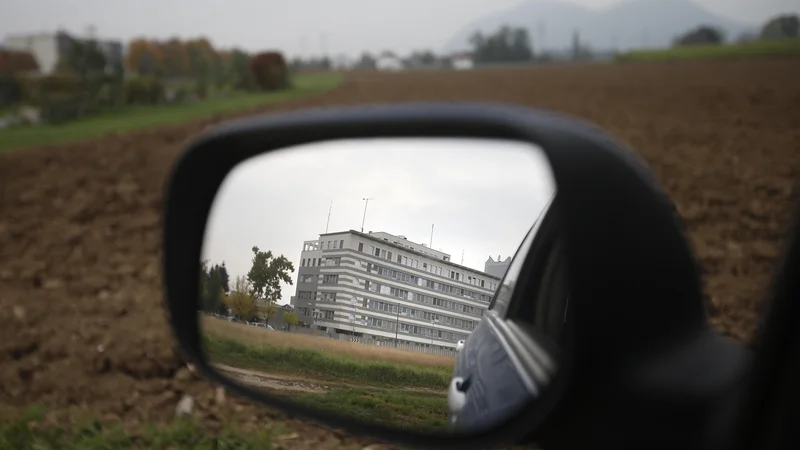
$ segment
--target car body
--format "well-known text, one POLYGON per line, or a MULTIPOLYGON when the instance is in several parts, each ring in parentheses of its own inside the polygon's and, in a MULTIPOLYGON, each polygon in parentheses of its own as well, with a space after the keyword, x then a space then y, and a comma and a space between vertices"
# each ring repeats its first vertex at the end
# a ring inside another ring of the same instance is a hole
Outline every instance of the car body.
POLYGON ((501 421, 531 401, 536 396, 537 386, 530 387, 531 381, 517 368, 512 352, 506 345, 506 340, 500 335, 506 312, 529 251, 544 240, 552 240, 550 230, 541 231, 553 203, 553 196, 544 207, 539 217, 527 234, 514 257, 483 318, 466 340, 457 344, 457 352, 453 375, 448 392, 449 422, 454 429, 472 429, 501 421), (469 392, 465 393, 459 388, 467 379, 470 384, 469 392))

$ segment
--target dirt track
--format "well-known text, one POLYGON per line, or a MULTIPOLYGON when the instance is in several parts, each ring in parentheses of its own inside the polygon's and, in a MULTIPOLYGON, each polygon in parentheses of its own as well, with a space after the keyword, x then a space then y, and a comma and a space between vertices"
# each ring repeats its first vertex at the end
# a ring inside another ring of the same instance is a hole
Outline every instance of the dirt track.
MULTIPOLYGON (((53 408, 53 421, 93 413, 110 420, 122 419, 129 425, 171 417, 181 393, 191 393, 197 401, 199 417, 213 427, 223 418, 266 427, 264 419, 278 416, 230 399, 219 405, 213 387, 194 379, 175 357, 161 307, 159 219, 163 181, 182 144, 210 122, 0 156, 0 404, 22 405, 40 402, 53 408)), ((721 330, 743 339, 750 337, 787 220, 793 181, 800 175, 800 60, 791 61, 589 66, 570 66, 527 70, 351 76, 339 89, 320 97, 269 107, 266 112, 322 105, 421 100, 487 100, 521 103, 556 109, 595 122, 639 151, 668 189, 688 225, 695 248, 702 261, 708 291, 715 307, 713 322, 721 330)), ((283 448, 360 448, 365 442, 311 425, 290 422, 300 438, 282 443, 283 448)))

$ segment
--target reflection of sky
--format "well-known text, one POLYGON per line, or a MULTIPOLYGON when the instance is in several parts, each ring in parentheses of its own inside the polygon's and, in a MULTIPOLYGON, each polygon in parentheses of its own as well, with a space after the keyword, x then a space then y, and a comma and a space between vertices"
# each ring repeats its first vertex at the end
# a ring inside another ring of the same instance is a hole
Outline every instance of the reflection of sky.
MULTIPOLYGON (((459 263, 464 251, 464 265, 481 271, 490 254, 493 258, 512 256, 554 190, 552 176, 543 154, 528 144, 506 141, 438 139, 379 139, 371 140, 332 141, 308 145, 252 158, 236 167, 221 186, 211 210, 202 256, 213 264, 225 262, 231 277, 246 274, 250 267, 253 246, 286 256, 297 268, 303 241, 316 239, 325 230, 332 201, 329 231, 360 230, 366 197, 371 197, 363 230, 403 235, 413 242, 429 244, 434 223, 433 248, 450 254, 453 262, 459 263)), ((287 303, 295 288, 283 285, 281 303, 287 303)), ((291 277, 296 284, 297 270, 291 277)))

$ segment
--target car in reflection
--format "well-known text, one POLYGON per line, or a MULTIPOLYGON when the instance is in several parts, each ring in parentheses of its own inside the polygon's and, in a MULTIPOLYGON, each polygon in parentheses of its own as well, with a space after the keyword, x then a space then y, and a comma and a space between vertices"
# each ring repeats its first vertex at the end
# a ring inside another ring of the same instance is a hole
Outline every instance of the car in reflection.
POLYGON ((465 341, 459 341, 456 347, 456 360, 448 394, 449 422, 453 431, 459 432, 469 430, 473 432, 494 427, 517 412, 536 398, 554 370, 559 338, 565 319, 568 300, 564 261, 561 250, 554 195, 545 206, 518 249, 482 320, 465 341), (526 365, 520 364, 520 356, 530 351, 530 347, 538 347, 540 358, 526 365), (514 289, 518 283, 527 290, 532 286, 537 295, 530 297, 513 297, 514 289))

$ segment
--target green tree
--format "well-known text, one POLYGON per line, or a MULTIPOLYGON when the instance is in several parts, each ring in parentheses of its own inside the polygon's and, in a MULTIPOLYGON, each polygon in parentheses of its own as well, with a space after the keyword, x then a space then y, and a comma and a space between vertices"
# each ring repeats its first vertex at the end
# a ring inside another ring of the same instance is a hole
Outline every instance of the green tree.
POLYGON ((254 88, 254 81, 250 69, 250 55, 240 49, 235 49, 231 51, 226 60, 225 65, 226 78, 232 85, 236 89, 246 90, 254 88))
POLYGON ((722 31, 716 28, 707 25, 703 25, 692 30, 677 38, 674 43, 675 46, 708 45, 717 45, 725 43, 725 37, 722 31))
MULTIPOLYGON (((202 310, 207 312, 224 314, 228 312, 224 301, 226 285, 227 281, 223 279, 223 273, 218 265, 213 266, 209 268, 209 262, 206 260, 201 261, 200 286, 200 305, 202 310)), ((227 271, 225 270, 225 277, 227 277, 227 271)))
POLYGON ((800 17, 794 13, 790 15, 782 15, 774 18, 765 24, 761 31, 761 39, 779 39, 796 38, 800 37, 800 17))
POLYGON ((275 259, 271 251, 261 251, 256 245, 252 249, 253 254, 252 265, 246 277, 251 285, 252 293, 255 299, 264 304, 261 308, 268 325, 270 318, 274 316, 276 303, 281 300, 281 281, 293 285, 290 274, 295 270, 292 263, 282 255, 275 259))
POLYGON ((291 331, 291 327, 297 325, 298 323, 298 319, 295 313, 290 311, 288 311, 283 314, 284 321, 287 325, 288 332, 289 331, 291 331))
POLYGON ((247 275, 247 279, 252 285, 254 295, 259 300, 263 300, 273 303, 277 303, 281 298, 281 290, 280 283, 285 282, 290 285, 293 285, 290 274, 295 270, 292 262, 282 255, 276 258, 273 255, 271 251, 260 251, 259 247, 255 246, 252 249, 253 254, 252 265, 250 270, 247 275))
POLYGON ((472 52, 474 61, 484 63, 526 62, 533 59, 533 54, 531 41, 528 30, 523 27, 512 27, 505 25, 493 33, 487 35, 477 32, 470 38, 470 42, 473 48, 472 52))
POLYGON ((210 277, 218 277, 219 282, 222 289, 226 294, 230 292, 229 277, 224 261, 221 265, 215 265, 210 268, 208 272, 210 277))

